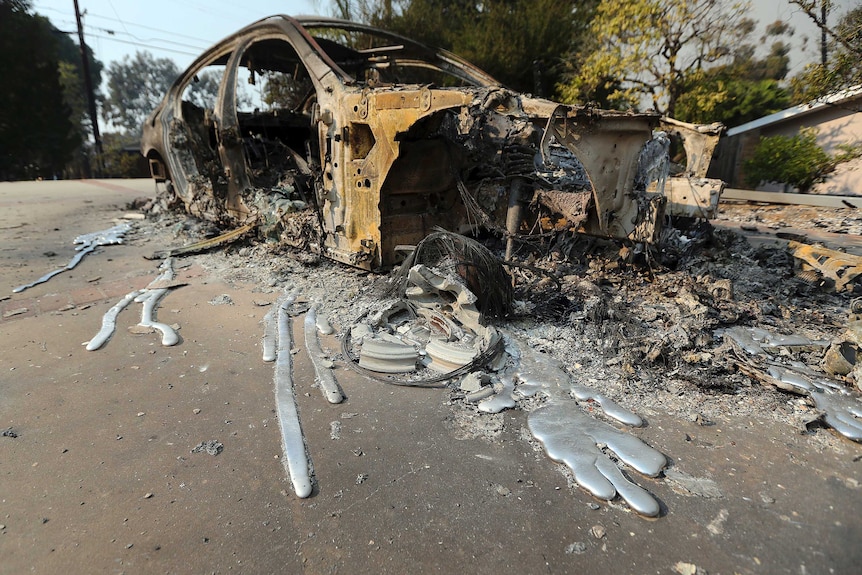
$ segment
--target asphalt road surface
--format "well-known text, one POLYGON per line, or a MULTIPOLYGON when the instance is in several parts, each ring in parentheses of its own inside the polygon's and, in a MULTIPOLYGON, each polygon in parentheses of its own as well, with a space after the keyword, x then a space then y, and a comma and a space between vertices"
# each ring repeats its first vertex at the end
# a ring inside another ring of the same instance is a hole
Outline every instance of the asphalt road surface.
MULTIPOLYGON (((525 441, 526 415, 519 411, 503 412, 504 431, 497 439, 463 438, 445 390, 393 388, 339 368, 335 372, 348 400, 331 406, 310 386, 314 376, 302 342, 302 318, 295 319, 295 377, 300 415, 314 469, 315 489, 309 499, 297 499, 284 472, 273 390, 273 367, 261 361, 261 319, 266 310, 254 285, 229 283, 184 257, 177 278, 188 285, 171 291, 159 307, 159 321, 180 326, 181 341, 174 347, 161 347, 158 335, 129 333, 139 307, 120 314, 115 335, 103 349, 90 352, 81 345, 97 333, 104 313, 126 293, 146 286, 157 274, 157 263, 141 257, 163 246, 158 235, 98 249, 75 268, 18 294, 11 291, 66 263, 73 255, 73 237, 111 227, 131 199, 154 192, 150 181, 0 183, 0 341, 0 488, 0 574, 42 573, 567 573, 852 574, 862 566, 862 446, 846 440, 824 442, 766 417, 716 421, 714 426, 657 413, 633 433, 670 456, 674 468, 709 482, 687 490, 669 479, 633 477, 660 500, 663 514, 653 521, 638 516, 621 503, 596 501, 580 488, 569 486, 559 467, 525 441), (210 439, 224 445, 218 456, 191 450, 210 439), (225 293, 234 305, 208 304, 225 293)), ((338 349, 338 339, 322 338, 325 348, 338 349)))

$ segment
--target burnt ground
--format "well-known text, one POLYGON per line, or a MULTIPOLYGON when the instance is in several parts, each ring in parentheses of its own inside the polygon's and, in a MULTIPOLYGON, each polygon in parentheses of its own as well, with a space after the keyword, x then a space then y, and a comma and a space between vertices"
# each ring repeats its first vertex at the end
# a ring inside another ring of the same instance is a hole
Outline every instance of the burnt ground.
MULTIPOLYGON (((739 324, 823 340, 837 337, 846 324, 850 294, 830 294, 794 277, 794 260, 770 237, 758 237, 754 246, 726 228, 745 226, 753 235, 767 236, 788 223, 852 247, 858 240, 859 219, 846 210, 817 210, 817 224, 802 208, 726 207, 711 238, 695 230, 649 260, 594 241, 538 248, 528 260, 560 278, 560 291, 542 275, 520 270, 518 316, 502 323, 522 341, 561 360, 575 381, 593 386, 645 418, 647 426, 629 431, 670 458, 664 477, 646 478, 629 469, 628 475, 658 498, 663 512, 655 521, 641 518, 620 501, 595 501, 537 447, 526 428, 526 404, 498 415, 480 414, 453 390, 391 387, 344 369, 338 336, 322 338, 347 401, 328 405, 317 388, 302 337, 302 316, 294 318, 295 378, 301 419, 314 469, 315 487, 310 499, 297 499, 284 472, 273 394, 273 368, 261 361, 262 316, 288 285, 309 301, 320 301, 338 330, 348 326, 379 298, 387 278, 250 242, 175 260, 180 282, 159 306, 159 320, 179 326, 180 344, 162 348, 156 334, 130 333, 141 311, 136 303, 120 314, 113 338, 97 352, 82 347, 98 331, 104 312, 129 291, 146 286, 157 274, 157 263, 141 257, 198 238, 200 229, 177 218, 135 222, 125 245, 101 247, 74 269, 17 295, 10 290, 68 262, 75 235, 111 227, 130 199, 152 189, 148 182, 119 182, 111 190, 94 183, 0 185, 0 298, 0 418, 0 573, 158 573, 400 573, 404 572, 653 573, 854 573, 860 564, 862 447, 822 426, 805 398, 769 387, 738 370, 733 352, 714 331, 739 324), (224 446, 216 456, 192 450, 211 439, 224 446), (570 256, 564 261, 551 247, 563 248, 570 256)), ((818 353, 803 350, 798 359, 816 366, 818 353)))

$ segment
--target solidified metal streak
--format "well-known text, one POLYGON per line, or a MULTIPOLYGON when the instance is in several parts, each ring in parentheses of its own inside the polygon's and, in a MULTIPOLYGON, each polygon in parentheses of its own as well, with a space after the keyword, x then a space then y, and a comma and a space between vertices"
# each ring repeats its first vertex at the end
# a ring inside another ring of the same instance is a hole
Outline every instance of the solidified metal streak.
POLYGON ((292 344, 292 323, 287 310, 293 299, 291 296, 280 304, 277 311, 278 327, 278 343, 275 370, 275 387, 276 403, 281 430, 285 463, 285 467, 291 479, 296 495, 301 498, 307 498, 312 492, 312 485, 309 473, 309 464, 293 389, 291 348, 292 344))
POLYGON ((308 353, 314 367, 318 383, 325 398, 332 404, 337 404, 343 401, 344 397, 336 381, 331 369, 324 366, 321 360, 323 353, 319 341, 317 333, 317 317, 316 308, 313 306, 307 311, 304 322, 304 328, 306 345, 308 353))
POLYGON ((569 393, 579 401, 593 401, 599 404, 606 415, 622 423, 630 426, 639 427, 643 425, 643 420, 636 414, 618 404, 604 395, 589 387, 573 383, 560 362, 556 359, 527 347, 522 353, 516 373, 517 378, 522 382, 517 391, 525 397, 529 397, 542 390, 551 397, 561 396, 554 390, 559 390, 569 393))
MULTIPOLYGON (((168 292, 167 288, 150 289, 149 287, 137 296, 134 301, 143 304, 141 320, 138 325, 145 327, 152 327, 158 330, 162 333, 162 345, 167 346, 172 346, 178 343, 179 338, 175 330, 170 326, 166 324, 154 321, 154 317, 155 309, 162 297, 168 292)), ((159 267, 164 270, 150 285, 156 285, 157 282, 166 282, 174 279, 174 274, 171 258, 167 258, 159 267)))
POLYGON ((154 328, 162 333, 162 346, 172 346, 177 344, 179 340, 178 335, 172 327, 164 323, 158 322, 153 319, 155 309, 161 299, 169 291, 165 288, 153 290, 148 290, 144 293, 138 296, 135 301, 143 304, 140 326, 154 328))
POLYGON ((54 270, 48 273, 31 283, 20 286, 13 289, 13 293, 18 293, 47 281, 53 277, 65 271, 73 269, 82 260, 84 256, 93 251, 99 246, 105 245, 120 244, 123 242, 123 236, 132 228, 127 224, 121 224, 105 230, 81 235, 75 238, 73 244, 83 244, 75 250, 79 252, 75 255, 65 267, 54 270))
POLYGON ((104 314, 100 331, 88 343, 86 347, 88 351, 98 350, 104 345, 114 332, 116 328, 116 320, 120 312, 132 302, 141 292, 139 289, 128 294, 104 314))

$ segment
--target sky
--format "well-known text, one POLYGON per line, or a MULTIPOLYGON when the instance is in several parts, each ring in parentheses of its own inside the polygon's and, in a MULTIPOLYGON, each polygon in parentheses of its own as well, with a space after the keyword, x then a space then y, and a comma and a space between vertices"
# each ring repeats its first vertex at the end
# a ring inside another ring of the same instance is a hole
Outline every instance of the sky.
MULTIPOLYGON (((157 57, 172 58, 181 70, 186 68, 197 56, 214 43, 258 19, 275 14, 304 15, 332 15, 332 0, 149 0, 78 0, 84 19, 85 40, 100 61, 106 66, 140 50, 148 50, 157 57)), ((795 28, 792 44, 790 76, 801 71, 805 64, 819 59, 819 32, 806 16, 786 0, 752 0, 751 16, 763 26, 776 20, 787 21, 795 28)), ((34 11, 46 17, 61 31, 75 32, 74 0, 32 0, 34 11)), ((861 0, 834 0, 834 22, 861 0)))
MULTIPOLYGON (((83 16, 85 40, 99 60, 107 67, 111 61, 120 61, 126 56, 133 57, 136 51, 147 50, 159 58, 172 58, 182 71, 199 55, 213 44, 243 27, 259 19, 276 14, 301 15, 330 15, 331 9, 329 0, 114 0, 77 0, 83 16)), ((60 30, 73 33, 72 38, 77 42, 74 0, 32 0, 33 11, 48 18, 60 30)))

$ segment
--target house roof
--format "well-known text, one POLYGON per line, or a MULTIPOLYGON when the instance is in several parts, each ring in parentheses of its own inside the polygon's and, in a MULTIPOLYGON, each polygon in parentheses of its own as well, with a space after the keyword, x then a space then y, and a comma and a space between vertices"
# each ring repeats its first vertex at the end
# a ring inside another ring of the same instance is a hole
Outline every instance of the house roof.
POLYGON ((833 93, 823 98, 777 112, 729 129, 726 133, 728 137, 754 130, 793 118, 797 118, 814 112, 827 106, 842 104, 852 100, 862 98, 862 84, 833 93))

